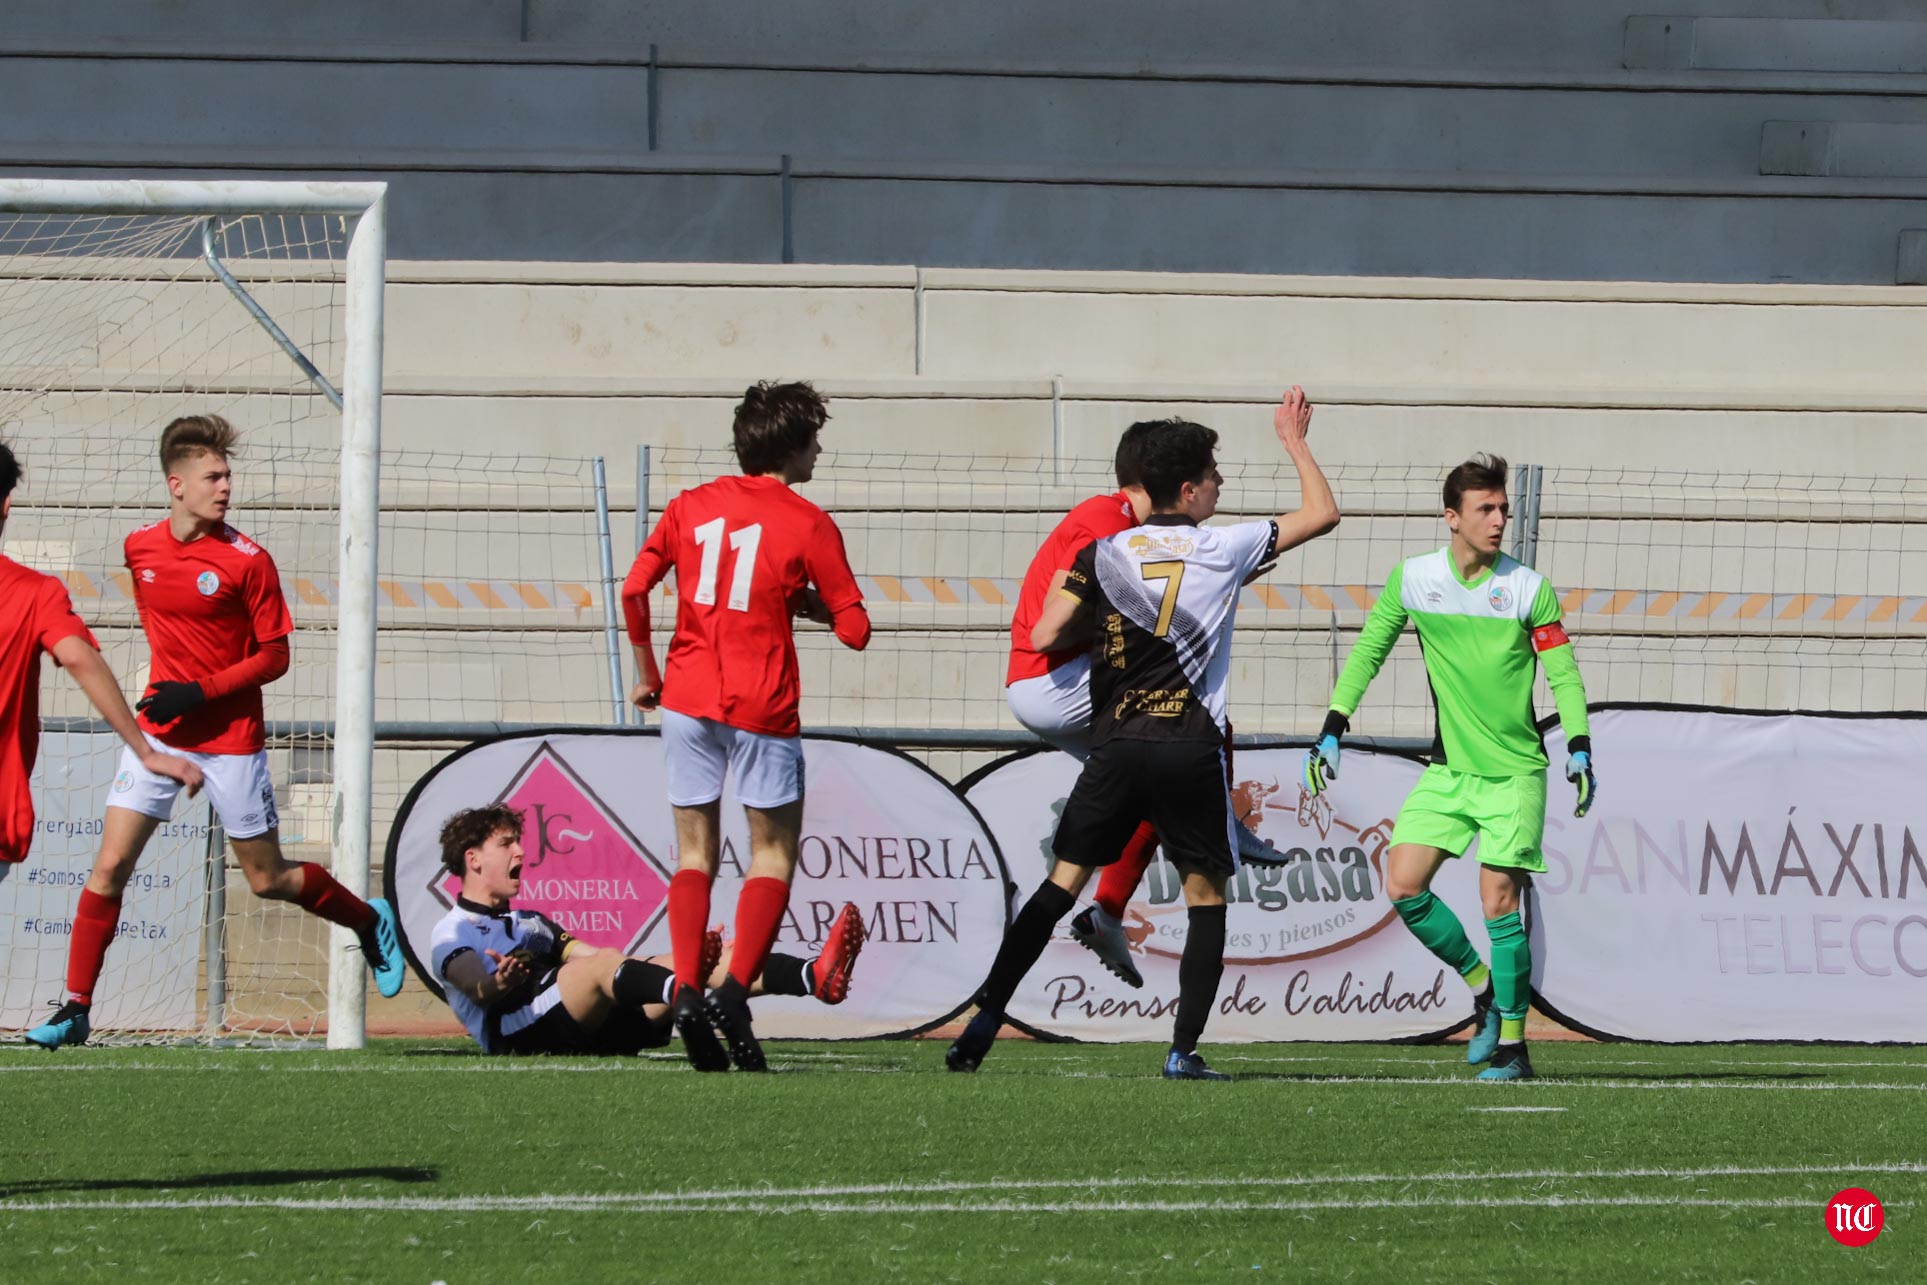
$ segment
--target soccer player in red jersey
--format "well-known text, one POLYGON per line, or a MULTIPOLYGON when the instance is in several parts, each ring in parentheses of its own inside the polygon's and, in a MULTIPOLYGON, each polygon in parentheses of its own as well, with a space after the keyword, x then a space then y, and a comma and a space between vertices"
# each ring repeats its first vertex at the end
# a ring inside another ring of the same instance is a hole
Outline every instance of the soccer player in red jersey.
MULTIPOLYGON (((405 967, 392 908, 384 899, 369 903, 346 890, 318 863, 287 863, 278 842, 278 817, 266 753, 261 687, 287 673, 292 625, 273 561, 264 549, 227 524, 236 431, 219 415, 177 418, 162 431, 159 455, 172 501, 168 518, 133 531, 124 543, 124 555, 151 655, 150 683, 136 707, 148 743, 193 762, 202 771, 211 803, 256 897, 288 901, 357 933, 384 997, 398 993, 405 967)), ((46 1048, 86 1042, 90 1005, 119 918, 123 891, 153 830, 170 816, 180 782, 147 770, 130 748, 124 755, 105 810, 100 851, 79 900, 69 947, 68 1001, 27 1039, 46 1048)))
POLYGON ((804 766, 798 714, 799 682, 791 619, 797 614, 831 625, 842 644, 861 651, 872 631, 839 531, 829 515, 790 489, 810 479, 821 448, 817 436, 828 416, 824 400, 808 383, 761 383, 749 388, 734 414, 734 447, 743 472, 683 492, 668 504, 626 578, 622 602, 640 676, 631 698, 640 709, 661 708, 669 793, 681 856, 667 899, 677 990, 674 1018, 691 1062, 701 1071, 766 1069, 745 1001, 763 968, 788 903, 803 816, 804 766), (738 902, 734 949, 727 979, 705 998, 701 989, 700 954, 720 852, 720 801, 726 772, 732 775, 749 824, 751 864, 738 902), (676 573, 678 608, 666 673, 659 671, 649 635, 648 597, 672 568, 676 573))
MULTIPOLYGON (((146 770, 186 786, 192 795, 201 787, 201 771, 192 764, 148 745, 88 627, 73 610, 67 589, 60 580, 0 556, 0 864, 20 863, 28 856, 36 820, 29 782, 38 753, 40 656, 45 652, 72 677, 146 770)), ((18 461, 10 448, 0 443, 0 531, 10 515, 12 496, 21 476, 18 461)))
MULTIPOLYGON (((1031 646, 1030 633, 1052 593, 1063 584, 1073 560, 1086 545, 1139 525, 1151 507, 1141 482, 1141 456, 1145 440, 1160 427, 1160 421, 1134 423, 1121 437, 1113 460, 1120 491, 1081 502, 1053 529, 1027 569, 1013 618, 1006 696, 1011 712, 1028 730, 1082 762, 1090 755, 1091 703, 1091 652, 1084 644, 1041 653, 1031 646)), ((1139 826, 1116 861, 1102 869, 1092 904, 1072 920, 1071 938, 1093 951, 1110 971, 1133 987, 1143 986, 1122 921, 1126 906, 1159 847, 1156 831, 1147 821, 1139 826)), ((1252 864, 1277 864, 1281 857, 1270 844, 1237 820, 1236 833, 1240 858, 1252 864)), ((1312 409, 1301 388, 1294 386, 1285 396, 1275 417, 1301 416, 1308 425, 1312 409)), ((1229 787, 1233 756, 1231 726, 1226 721, 1223 747, 1229 787)), ((1251 573, 1254 580, 1270 569, 1275 555, 1251 573)))

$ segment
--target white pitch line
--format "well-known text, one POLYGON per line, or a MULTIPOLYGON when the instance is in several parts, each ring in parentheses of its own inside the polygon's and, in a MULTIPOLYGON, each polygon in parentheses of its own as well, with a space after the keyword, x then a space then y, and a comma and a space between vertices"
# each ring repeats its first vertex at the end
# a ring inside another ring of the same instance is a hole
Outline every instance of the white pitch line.
MULTIPOLYGON (((472 1213, 486 1212, 761 1213, 882 1214, 898 1216, 939 1213, 1268 1212, 1379 1209, 1551 1209, 1601 1207, 1640 1207, 1738 1209, 1814 1208, 1812 1196, 1716 1198, 1661 1196, 1546 1196, 1514 1197, 1428 1197, 1294 1200, 1123 1200, 1026 1202, 1006 1200, 971 1202, 875 1201, 866 1202, 749 1200, 712 1204, 623 1203, 594 1197, 352 1197, 328 1199, 220 1197, 173 1199, 0 1202, 8 1214, 95 1211, 133 1212, 146 1211, 269 1210, 307 1212, 472 1213)), ((1912 1202, 1888 1201, 1887 1208, 1911 1207, 1912 1202)))
POLYGON ((1167 1173, 1135 1176, 1050 1179, 1026 1178, 816 1185, 784 1188, 743 1187, 613 1194, 606 1199, 644 1203, 760 1199, 798 1199, 853 1196, 950 1194, 977 1191, 1046 1190, 1100 1190, 1168 1186, 1177 1181, 1194 1187, 1275 1188, 1440 1182, 1449 1183, 1540 1181, 1625 1181, 1641 1179, 1687 1180, 1709 1178, 1897 1174, 1927 1174, 1927 1162, 1904 1161, 1787 1166, 1644 1167, 1617 1169, 1404 1172, 1322 1173, 1291 1175, 1181 1177, 1167 1173))
POLYGON ((1466 1112, 1485 1113, 1560 1113, 1568 1111, 1567 1107, 1543 1106, 1475 1106, 1465 1108, 1466 1112))
MULTIPOLYGON (((674 1073, 681 1068, 634 1059, 620 1059, 562 1062, 483 1057, 448 1064, 356 1063, 309 1065, 172 1063, 47 1061, 40 1065, 0 1063, 0 1072, 21 1074, 132 1071, 145 1072, 339 1074, 567 1074, 674 1073)), ((1536 1080, 1509 1082, 1503 1091, 1475 1078, 1440 1076, 1330 1076, 1289 1080, 1293 1093, 1326 1087, 1475 1087, 1484 1092, 1553 1090, 1864 1092, 1927 1093, 1927 1083, 1841 1082, 1697 1082, 1689 1080, 1641 1081, 1568 1078, 1548 1074, 1536 1080)), ((1105 1071, 1064 1071, 1052 1075, 1064 1079, 1150 1080, 1150 1074, 1122 1074, 1105 1071)), ((898 1064, 878 1065, 855 1059, 840 1069, 875 1074, 915 1073, 898 1064)), ((786 1059, 780 1053, 771 1059, 780 1068, 786 1059)))
MULTIPOLYGON (((1181 1177, 1166 1173, 1126 1177, 1082 1177, 1055 1179, 1005 1179, 817 1185, 782 1188, 750 1187, 561 1195, 505 1196, 318 1198, 209 1197, 200 1199, 277 1208, 344 1208, 342 1201, 364 1199, 381 1208, 407 1202, 428 1202, 423 1207, 441 1208, 449 1202, 485 1202, 487 1208, 498 1211, 550 1209, 562 1201, 572 1208, 691 1209, 810 1202, 865 1196, 896 1197, 908 1202, 902 1208, 925 1208, 915 1198, 1013 1191, 1097 1192, 1168 1186, 1180 1182, 1193 1188, 1254 1189, 1325 1188, 1383 1184, 1537 1182, 1620 1182, 1649 1179, 1684 1181, 1717 1178, 1906 1175, 1927 1174, 1927 1162, 1874 1162, 1791 1166, 1648 1167, 1611 1169, 1326 1173, 1291 1175, 1181 1177)), ((144 1202, 40 1202, 72 1208, 139 1208, 144 1202)), ((195 1198, 183 1197, 154 1207, 196 1207, 195 1198)), ((41 1207, 0 1200, 0 1212, 41 1207)), ((1333 1200, 1330 1207, 1346 1207, 1354 1202, 1333 1200)))

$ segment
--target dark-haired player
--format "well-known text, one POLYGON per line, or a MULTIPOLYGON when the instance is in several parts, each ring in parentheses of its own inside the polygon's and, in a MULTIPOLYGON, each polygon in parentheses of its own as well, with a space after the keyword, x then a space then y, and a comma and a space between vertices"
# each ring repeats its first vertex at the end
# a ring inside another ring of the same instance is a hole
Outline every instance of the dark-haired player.
POLYGON ((1306 788, 1315 795, 1337 777, 1341 735, 1408 620, 1415 625, 1438 719, 1428 765, 1395 821, 1387 871, 1387 892, 1401 919, 1423 945, 1462 976, 1475 993, 1475 1031, 1466 1051, 1468 1063, 1490 1062, 1481 1080, 1522 1080, 1534 1076, 1523 1035, 1530 995, 1531 952, 1519 905, 1530 875, 1546 870, 1542 850, 1548 758, 1534 717, 1532 695, 1537 668, 1543 663, 1567 740, 1566 776, 1579 790, 1575 816, 1583 816, 1593 801, 1594 779, 1584 686, 1561 617, 1559 599, 1546 577, 1500 552, 1508 513, 1506 461, 1483 454, 1455 467, 1444 481, 1443 498, 1449 545, 1398 564, 1374 604, 1335 686, 1325 725, 1305 764, 1306 788), (1481 901, 1492 949, 1491 966, 1481 961, 1455 914, 1429 888, 1443 861, 1463 855, 1476 838, 1479 848, 1481 901))
MULTIPOLYGON (((169 516, 129 534, 123 548, 151 658, 150 683, 137 705, 142 729, 153 748, 186 758, 201 770, 212 806, 256 897, 287 901, 356 933, 384 997, 398 993, 406 967, 391 908, 385 900, 365 901, 342 886, 318 863, 289 864, 278 843, 278 817, 266 752, 261 687, 287 673, 292 625, 273 560, 261 546, 227 524, 237 432, 218 414, 177 418, 162 431, 159 455, 171 500, 169 516)), ((67 1000, 49 1021, 27 1032, 27 1039, 48 1049, 86 1042, 92 998, 118 924, 124 888, 156 826, 169 817, 181 784, 175 776, 150 771, 131 749, 125 750, 106 806, 99 854, 78 901, 69 948, 67 1000)))
POLYGON ((1238 865, 1234 815, 1224 786, 1223 735, 1231 637, 1240 585, 1266 559, 1334 528, 1340 519, 1329 486, 1306 446, 1309 415, 1278 418, 1278 436, 1299 471, 1303 507, 1274 519, 1213 528, 1199 525, 1216 512, 1222 480, 1215 462, 1216 432, 1185 421, 1167 421, 1145 440, 1141 475, 1152 509, 1142 525, 1087 545, 1032 629, 1032 646, 1046 652, 1084 635, 1096 638, 1091 671, 1092 749, 1065 806, 1054 840, 1055 866, 1009 927, 977 999, 979 1011, 946 1053, 952 1071, 975 1071, 996 1037, 1010 999, 1096 867, 1111 863, 1142 821, 1154 824, 1165 853, 1182 877, 1188 915, 1173 1039, 1162 1073, 1172 1079, 1226 1079, 1195 1052, 1222 974, 1226 923, 1225 884, 1238 865))
MULTIPOLYGON (((162 752, 147 742, 90 630, 73 609, 67 589, 57 577, 37 572, 0 554, 0 863, 19 863, 28 856, 36 817, 29 783, 39 748, 40 657, 44 652, 71 675, 91 702, 147 771, 170 778, 195 793, 203 780, 199 769, 184 759, 162 752)), ((20 467, 12 449, 0 443, 0 531, 11 514, 13 494, 20 480, 20 467)))
MULTIPOLYGON (((1061 586, 1076 555, 1093 540, 1111 536, 1141 524, 1151 507, 1140 477, 1146 440, 1171 420, 1133 423, 1120 437, 1113 460, 1119 491, 1080 502, 1054 527, 1026 569, 1013 617, 1006 685, 1006 702, 1019 723, 1054 747, 1083 762, 1091 750, 1090 651, 1076 644, 1044 652, 1031 646, 1031 631, 1050 595, 1061 586)), ((1117 861, 1103 868, 1089 907, 1072 919, 1071 938, 1095 953, 1106 968, 1133 987, 1143 986, 1122 921, 1128 903, 1159 846, 1154 828, 1147 821, 1132 834, 1117 861)), ((1276 864, 1282 859, 1273 847, 1240 821, 1235 832, 1241 859, 1256 864, 1276 864)), ((1302 417, 1308 425, 1312 409, 1301 388, 1292 387, 1277 410, 1277 417, 1302 417)), ((1228 787, 1233 753, 1230 722, 1226 720, 1224 742, 1228 787)), ((1261 575, 1268 562, 1252 572, 1261 575)))
MULTIPOLYGON (((457 903, 437 924, 431 933, 430 968, 443 985, 447 1002, 482 1049, 487 1053, 628 1055, 667 1043, 672 1029, 670 993, 676 985, 668 957, 637 958, 583 944, 538 911, 514 909, 511 903, 521 887, 523 813, 504 805, 459 811, 445 822, 440 837, 444 866, 463 881, 457 903)), ((815 997, 827 1005, 844 1000, 865 933, 855 905, 846 904, 829 931, 820 954, 813 961, 773 952, 749 993, 815 997)), ((723 974, 721 934, 706 932, 701 964, 705 976, 723 974)))
POLYGON ((732 439, 742 472, 685 491, 669 502, 627 576, 622 602, 640 676, 631 698, 640 709, 661 708, 668 786, 681 857, 668 894, 668 914, 677 981, 676 1025, 691 1061, 699 1070, 764 1069, 765 1059, 752 1029, 747 1002, 787 908, 803 816, 804 766, 798 713, 799 685, 791 618, 798 613, 832 626, 839 641, 858 651, 869 642, 871 627, 837 526, 826 513, 791 489, 812 477, 827 405, 807 382, 752 385, 735 411, 732 439), (699 959, 720 852, 720 800, 727 772, 747 815, 752 860, 737 905, 735 948, 726 979, 705 997, 699 959), (677 576, 677 618, 665 672, 658 670, 649 632, 648 597, 672 568, 677 576))

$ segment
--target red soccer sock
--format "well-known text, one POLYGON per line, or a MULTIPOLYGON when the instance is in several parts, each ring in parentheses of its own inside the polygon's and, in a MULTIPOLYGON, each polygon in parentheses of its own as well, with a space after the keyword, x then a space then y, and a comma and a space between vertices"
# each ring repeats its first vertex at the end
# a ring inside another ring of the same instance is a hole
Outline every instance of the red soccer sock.
POLYGON ((83 887, 77 905, 70 939, 67 984, 71 997, 82 1004, 91 1005, 94 990, 104 965, 106 952, 116 933, 122 904, 121 896, 106 897, 83 887))
POLYGON ((730 978, 746 989, 761 975, 787 908, 790 892, 790 884, 780 879, 760 877, 747 880, 738 901, 735 938, 729 973, 730 978))
POLYGON ((342 886, 324 867, 311 862, 301 864, 302 886, 293 901, 303 909, 330 922, 346 927, 358 934, 364 934, 374 928, 376 916, 372 906, 342 886))
POLYGON ((708 979, 701 975, 704 941, 711 900, 711 876, 699 870, 681 869, 671 878, 668 894, 668 916, 676 976, 679 987, 686 986, 701 990, 708 979))
POLYGON ((1118 860, 1101 871, 1098 887, 1093 897, 1095 904, 1114 919, 1122 919, 1126 905, 1141 881, 1156 851, 1158 838, 1155 828, 1147 821, 1139 826, 1125 846, 1118 860))

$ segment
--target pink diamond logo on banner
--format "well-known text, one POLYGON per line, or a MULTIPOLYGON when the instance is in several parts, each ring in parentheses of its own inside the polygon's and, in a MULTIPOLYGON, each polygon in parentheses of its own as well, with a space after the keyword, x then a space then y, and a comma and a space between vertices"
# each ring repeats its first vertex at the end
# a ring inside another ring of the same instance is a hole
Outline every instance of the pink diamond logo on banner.
MULTIPOLYGON (((670 872, 580 777, 546 740, 495 800, 525 812, 525 858, 516 906, 541 911, 579 939, 593 946, 629 951, 654 927, 666 903, 670 872)), ((460 879, 439 870, 432 890, 445 905, 452 906, 460 890, 460 879)))

